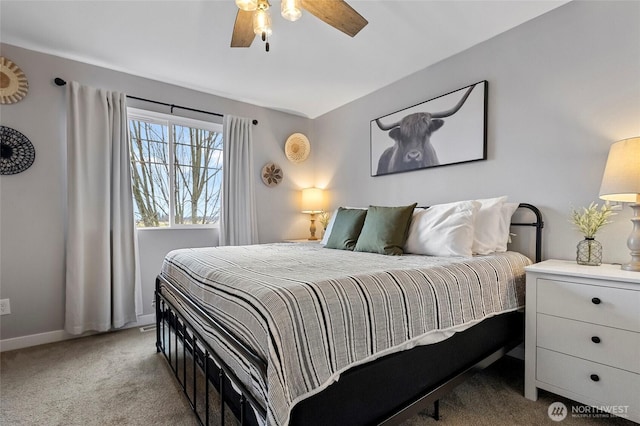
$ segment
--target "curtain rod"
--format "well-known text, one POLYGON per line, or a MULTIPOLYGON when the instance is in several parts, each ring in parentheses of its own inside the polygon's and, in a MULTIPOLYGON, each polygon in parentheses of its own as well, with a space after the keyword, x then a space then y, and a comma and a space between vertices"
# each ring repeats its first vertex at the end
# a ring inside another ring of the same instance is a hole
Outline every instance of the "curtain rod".
MULTIPOLYGON (((202 110, 176 105, 158 101, 143 98, 127 95, 125 95, 129 98, 141 101, 160 105, 167 106, 171 108, 171 112, 173 115, 173 109, 175 108, 201 113, 222 117, 224 116, 223 114, 202 110)), ((56 77, 53 82, 58 86, 64 86, 68 83, 66 81, 60 78, 56 77)), ((255 119, 251 121, 254 125, 258 125, 258 120, 255 119)))

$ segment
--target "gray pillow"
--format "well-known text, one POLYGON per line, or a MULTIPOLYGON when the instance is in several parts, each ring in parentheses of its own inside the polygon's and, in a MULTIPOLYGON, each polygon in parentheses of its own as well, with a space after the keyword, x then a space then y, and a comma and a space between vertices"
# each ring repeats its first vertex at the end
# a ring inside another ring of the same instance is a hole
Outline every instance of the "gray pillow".
POLYGON ((370 252, 391 255, 402 255, 413 213, 416 203, 408 206, 394 207, 388 207, 370 206, 361 232, 354 250, 356 251, 370 252))
POLYGON ((367 214, 367 210, 357 209, 347 209, 340 207, 337 212, 333 226, 325 247, 330 248, 346 250, 353 250, 355 246, 363 226, 367 214))

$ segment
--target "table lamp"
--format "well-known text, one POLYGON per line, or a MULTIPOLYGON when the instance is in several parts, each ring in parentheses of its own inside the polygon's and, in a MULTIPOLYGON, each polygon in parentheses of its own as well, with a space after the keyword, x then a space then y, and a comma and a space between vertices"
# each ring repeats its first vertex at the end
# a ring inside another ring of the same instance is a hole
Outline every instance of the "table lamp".
POLYGON ((318 188, 307 188, 302 190, 302 213, 306 213, 310 214, 311 225, 310 226, 310 235, 309 240, 315 240, 319 239, 315 235, 316 230, 315 221, 315 215, 322 212, 324 208, 324 201, 323 190, 318 188))
POLYGON ((604 200, 630 203, 634 215, 631 220, 633 224, 633 229, 627 241, 627 245, 631 252, 631 261, 621 266, 622 270, 635 271, 640 271, 640 136, 619 141, 611 145, 603 177, 599 197, 604 200))

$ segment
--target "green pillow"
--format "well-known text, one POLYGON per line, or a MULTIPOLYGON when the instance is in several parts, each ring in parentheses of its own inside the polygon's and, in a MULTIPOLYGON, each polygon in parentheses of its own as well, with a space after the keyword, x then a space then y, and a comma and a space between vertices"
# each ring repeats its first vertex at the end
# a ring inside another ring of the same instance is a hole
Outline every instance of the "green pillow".
POLYGON ((370 206, 361 232, 355 247, 355 251, 371 252, 390 255, 402 255, 413 213, 416 203, 411 205, 399 207, 388 207, 370 206))
POLYGON ((367 214, 367 210, 361 209, 347 209, 339 207, 333 226, 325 247, 330 248, 346 250, 353 250, 355 246, 363 226, 367 214))

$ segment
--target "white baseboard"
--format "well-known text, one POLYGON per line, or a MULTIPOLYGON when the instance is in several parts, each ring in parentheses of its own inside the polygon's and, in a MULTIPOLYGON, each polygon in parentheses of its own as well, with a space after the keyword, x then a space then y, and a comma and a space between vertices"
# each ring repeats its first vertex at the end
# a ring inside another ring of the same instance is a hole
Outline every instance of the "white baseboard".
MULTIPOLYGON (((0 352, 2 352, 30 347, 45 344, 57 342, 96 334, 96 332, 88 332, 81 335, 72 335, 63 330, 56 330, 48 332, 0 340, 0 352)), ((122 329, 137 327, 155 323, 155 314, 140 315, 137 321, 126 325, 122 329)))

